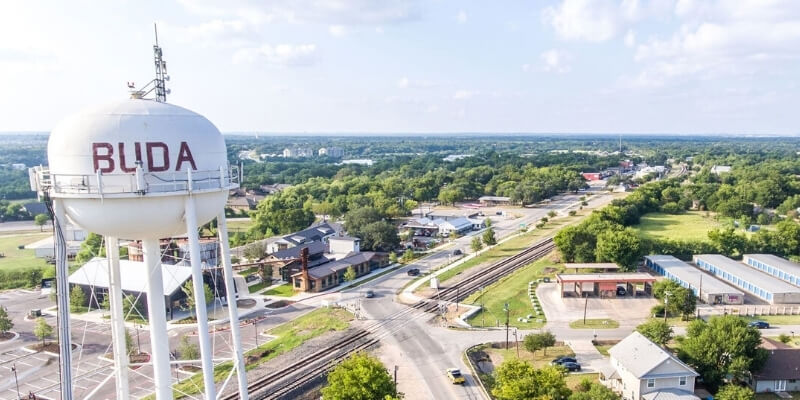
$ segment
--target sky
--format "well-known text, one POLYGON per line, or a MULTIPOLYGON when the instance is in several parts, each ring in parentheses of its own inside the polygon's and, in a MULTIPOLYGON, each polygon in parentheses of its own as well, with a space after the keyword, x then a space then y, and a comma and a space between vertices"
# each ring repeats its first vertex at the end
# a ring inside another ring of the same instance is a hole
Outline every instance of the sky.
POLYGON ((793 0, 584 0, 525 1, 383 0, 210 0, 8 1, 0 4, 0 131, 49 131, 64 117, 90 106, 127 97, 127 81, 142 85, 154 77, 152 58, 153 22, 158 24, 159 39, 170 74, 168 101, 204 114, 224 132, 359 133, 428 133, 445 132, 528 133, 628 133, 800 135, 800 90, 800 2, 793 0))

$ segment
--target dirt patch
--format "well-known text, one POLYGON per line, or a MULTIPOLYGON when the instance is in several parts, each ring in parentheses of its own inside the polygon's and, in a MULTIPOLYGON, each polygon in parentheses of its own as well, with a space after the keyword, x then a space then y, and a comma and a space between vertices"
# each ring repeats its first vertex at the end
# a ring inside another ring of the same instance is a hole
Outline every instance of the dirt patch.
POLYGON ((0 342, 6 341, 14 338, 15 336, 15 334, 9 331, 10 332, 4 332, 0 333, 0 342))
POLYGON ((180 371, 190 373, 194 373, 202 371, 202 368, 197 366, 191 365, 186 365, 179 367, 180 371))
MULTIPOLYGON (((59 343, 55 342, 50 342, 43 345, 40 343, 26 347, 35 351, 40 352, 44 351, 54 353, 59 353, 60 351, 59 343)), ((73 351, 79 347, 75 344, 70 345, 73 351)))
POLYGON ((494 370, 494 365, 488 353, 483 350, 483 346, 475 350, 468 353, 468 355, 473 364, 477 368, 479 373, 486 374, 492 374, 494 370))
POLYGON ((275 302, 265 305, 266 308, 274 309, 281 308, 291 305, 295 303, 294 301, 284 300, 280 300, 275 302))
POLYGON ((237 307, 239 308, 243 308, 248 309, 253 307, 257 304, 256 300, 250 299, 241 299, 237 300, 237 307))
POLYGON ((554 273, 558 271, 556 268, 549 267, 545 267, 547 268, 544 268, 543 273, 545 275, 549 275, 554 273))

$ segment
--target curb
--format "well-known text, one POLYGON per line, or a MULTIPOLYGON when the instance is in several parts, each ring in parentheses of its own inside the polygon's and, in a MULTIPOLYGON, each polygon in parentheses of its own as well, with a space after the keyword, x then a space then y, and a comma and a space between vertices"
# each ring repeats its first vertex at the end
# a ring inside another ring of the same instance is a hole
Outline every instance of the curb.
POLYGON ((465 350, 464 350, 463 354, 466 359, 466 363, 475 379, 478 383, 478 384, 486 398, 492 399, 489 393, 483 382, 478 375, 476 367, 473 365, 472 361, 469 356, 469 351, 474 348, 485 345, 487 343, 481 343, 469 347, 465 350))

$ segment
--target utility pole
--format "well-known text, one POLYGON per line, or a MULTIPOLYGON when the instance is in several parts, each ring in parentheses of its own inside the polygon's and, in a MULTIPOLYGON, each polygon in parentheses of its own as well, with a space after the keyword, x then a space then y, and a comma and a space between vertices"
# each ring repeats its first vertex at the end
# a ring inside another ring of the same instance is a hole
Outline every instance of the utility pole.
POLYGON ((397 377, 398 367, 396 364, 394 367, 394 381, 395 387, 397 384, 397 377))
POLYGON ((702 302, 702 288, 703 278, 703 274, 701 271, 700 276, 700 281, 698 293, 698 297, 702 302))
POLYGON ((254 330, 255 344, 257 348, 259 346, 258 341, 258 334, 257 321, 255 318, 253 321, 254 330))
POLYGON ((506 347, 505 345, 506 350, 508 350, 509 344, 509 304, 505 302, 505 306, 504 310, 506 314, 506 323, 505 321, 506 329, 506 347))
POLYGON ((16 388, 18 399, 21 399, 19 389, 17 374, 17 370, 14 362, 11 369, 14 374, 15 384, 16 384, 16 388))
POLYGON ((138 323, 135 324, 137 339, 137 353, 140 354, 141 354, 141 347, 140 343, 139 328, 142 326, 138 323))
POLYGON ((516 348, 518 358, 520 357, 519 348, 519 342, 517 334, 517 330, 516 327, 514 333, 516 348))
POLYGON ((665 291, 664 294, 664 321, 666 324, 667 320, 667 312, 668 298, 670 294, 670 292, 669 291, 665 291))
POLYGON ((586 325, 586 320, 588 304, 588 295, 586 296, 585 297, 584 313, 583 318, 583 324, 586 325))

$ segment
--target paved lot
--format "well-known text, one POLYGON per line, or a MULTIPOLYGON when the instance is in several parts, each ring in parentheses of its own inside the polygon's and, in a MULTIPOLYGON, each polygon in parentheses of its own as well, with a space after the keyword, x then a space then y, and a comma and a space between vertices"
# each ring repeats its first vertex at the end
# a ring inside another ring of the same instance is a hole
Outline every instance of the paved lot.
POLYGON ((649 310, 659 302, 652 298, 624 298, 610 299, 590 298, 586 299, 582 298, 561 298, 559 292, 557 283, 544 283, 539 285, 536 292, 549 322, 556 323, 567 323, 583 318, 585 304, 586 306, 586 316, 591 319, 608 318, 618 321, 622 325, 635 325, 649 317, 649 310))

